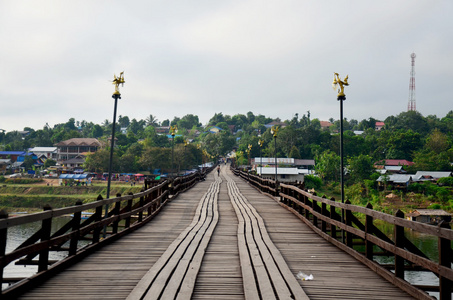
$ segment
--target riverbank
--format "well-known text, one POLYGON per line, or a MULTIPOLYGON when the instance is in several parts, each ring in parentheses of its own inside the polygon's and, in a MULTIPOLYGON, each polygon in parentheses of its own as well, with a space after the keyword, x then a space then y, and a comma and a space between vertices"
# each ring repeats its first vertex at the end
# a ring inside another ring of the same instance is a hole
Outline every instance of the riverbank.
MULTIPOLYGON (((107 182, 98 181, 88 186, 64 186, 58 185, 58 181, 51 180, 40 183, 32 184, 4 184, 0 185, 0 210, 4 210, 9 213, 16 212, 32 212, 41 211, 45 205, 49 205, 53 208, 60 208, 74 205, 79 199, 84 203, 88 203, 96 200, 99 195, 105 198, 107 193, 107 182)), ((142 185, 138 184, 134 185, 124 182, 112 182, 111 186, 110 195, 136 193, 142 189, 142 185)))

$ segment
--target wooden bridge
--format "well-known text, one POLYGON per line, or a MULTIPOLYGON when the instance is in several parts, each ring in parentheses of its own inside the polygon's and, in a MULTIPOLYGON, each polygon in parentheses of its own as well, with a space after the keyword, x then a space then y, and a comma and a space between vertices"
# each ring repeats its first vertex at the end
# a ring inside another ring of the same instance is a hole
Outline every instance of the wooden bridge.
MULTIPOLYGON (((339 222, 335 206, 349 208, 348 205, 310 195, 293 186, 281 184, 280 197, 272 196, 276 189, 264 181, 255 180, 245 173, 233 174, 227 166, 223 166, 219 177, 216 172, 209 173, 204 181, 195 184, 195 177, 174 186, 177 191, 188 190, 183 193, 173 192, 174 196, 168 199, 167 182, 140 194, 102 200, 90 205, 97 211, 86 224, 80 221, 80 208, 66 229, 58 233, 46 232, 46 222, 54 216, 65 213, 64 209, 44 212, 37 219, 42 220, 42 228, 34 238, 11 253, 4 253, 4 245, 0 245, 2 268, 27 254, 28 264, 39 253, 40 274, 16 283, 2 292, 4 298, 19 299, 414 299, 430 299, 428 295, 420 289, 409 284, 404 279, 404 262, 416 260, 424 269, 433 270, 440 276, 439 290, 442 299, 451 299, 451 285, 453 277, 451 266, 451 249, 452 231, 446 228, 434 227, 439 237, 439 249, 443 251, 439 263, 432 262, 414 249, 408 255, 403 248, 412 248, 406 243, 401 247, 400 239, 393 243, 372 228, 373 219, 367 216, 366 228, 360 228, 349 209, 344 223, 339 222), (372 262, 373 245, 397 255, 392 273, 372 262), (58 248, 70 253, 64 261, 51 265, 45 253, 58 248), (365 244, 366 252, 363 256, 352 248, 357 237, 373 240, 365 244), (88 234, 92 235, 93 243, 84 247, 78 247, 77 239, 88 234), (106 204, 113 205, 107 218, 102 218, 101 209, 106 204), (108 236, 103 240, 101 228, 108 223, 109 228, 108 236), (338 241, 340 230, 346 230, 345 243, 338 241), (313 280, 304 280, 302 273, 313 276, 313 280), (261 192, 252 186, 260 187, 261 192), (361 233, 362 229, 370 236, 361 233)), ((5 240, 7 228, 22 222, 17 220, 24 217, 0 219, 0 244, 5 240)), ((375 212, 374 216, 387 218, 391 216, 375 212)), ((396 221, 395 232, 400 235, 400 224, 396 221)), ((2 282, 15 282, 3 275, 2 282)))

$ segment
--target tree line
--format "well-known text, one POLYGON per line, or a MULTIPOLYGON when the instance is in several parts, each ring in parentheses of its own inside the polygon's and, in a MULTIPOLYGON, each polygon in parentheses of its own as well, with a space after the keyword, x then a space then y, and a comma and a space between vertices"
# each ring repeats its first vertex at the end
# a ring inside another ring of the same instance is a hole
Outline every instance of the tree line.
MULTIPOLYGON (((197 115, 189 114, 160 122, 153 114, 142 120, 131 119, 127 116, 119 116, 116 126, 116 148, 114 154, 114 172, 132 172, 170 168, 172 146, 174 153, 174 164, 179 169, 187 169, 199 164, 208 158, 212 160, 231 152, 233 148, 237 149, 239 164, 247 164, 249 158, 258 157, 260 153, 264 157, 283 157, 315 159, 317 172, 323 180, 338 180, 339 172, 339 120, 329 119, 331 126, 322 128, 320 119, 311 118, 310 112, 301 116, 295 114, 293 118, 288 120, 273 119, 260 114, 256 116, 252 111, 245 114, 227 115, 215 113, 206 126, 202 126, 197 115), (160 126, 175 126, 179 128, 173 141, 159 131, 160 126), (276 150, 273 137, 267 124, 273 121, 282 123, 276 139, 276 150), (207 131, 211 126, 217 126, 223 130, 216 134, 207 131), (259 139, 264 142, 261 148, 258 143, 259 139), (247 153, 250 144, 250 154, 247 153)), ((433 115, 425 117, 418 112, 410 111, 381 120, 386 124, 381 130, 376 130, 376 119, 370 118, 361 121, 344 119, 344 146, 345 160, 351 173, 351 180, 358 181, 370 178, 373 170, 373 164, 384 159, 406 159, 415 163, 409 171, 424 170, 429 171, 452 170, 453 154, 453 111, 448 112, 445 117, 439 118, 433 115)), ((112 129, 112 123, 107 120, 100 124, 70 118, 66 123, 57 124, 52 127, 46 124, 42 129, 23 128, 29 133, 25 136, 18 131, 0 132, 0 150, 22 150, 37 146, 53 146, 58 142, 72 138, 92 137, 104 141, 106 145, 112 129)), ((109 151, 107 147, 87 157, 86 170, 107 171, 109 151)))

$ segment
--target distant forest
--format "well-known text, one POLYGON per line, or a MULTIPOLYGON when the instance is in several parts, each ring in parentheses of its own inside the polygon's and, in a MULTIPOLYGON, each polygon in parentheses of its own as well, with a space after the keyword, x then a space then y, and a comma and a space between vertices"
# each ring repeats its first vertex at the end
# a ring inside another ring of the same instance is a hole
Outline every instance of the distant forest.
MULTIPOLYGON (((301 116, 297 114, 290 120, 273 119, 250 112, 246 114, 226 115, 216 112, 206 127, 201 125, 198 116, 190 114, 170 120, 159 121, 153 114, 143 120, 131 119, 127 116, 119 116, 116 126, 115 136, 117 140, 114 157, 114 172, 133 172, 169 168, 172 139, 167 138, 168 128, 161 128, 176 125, 178 129, 174 139, 175 163, 181 168, 190 168, 209 158, 214 159, 228 154, 234 149, 239 153, 238 158, 240 164, 248 164, 248 157, 275 157, 285 157, 315 159, 318 173, 324 180, 335 180, 339 172, 328 168, 338 168, 335 164, 339 154, 339 120, 329 119, 330 126, 321 125, 321 120, 311 117, 309 112, 301 116), (280 126, 276 142, 277 148, 275 153, 273 137, 267 124, 275 121, 280 126), (218 133, 213 133, 208 130, 214 126, 222 129, 218 133), (261 148, 258 143, 260 139, 264 141, 261 148), (250 155, 246 152, 251 144, 250 155)), ((360 180, 370 175, 368 168, 383 159, 406 159, 415 163, 409 171, 425 170, 434 171, 452 170, 453 154, 453 111, 448 112, 445 117, 440 118, 432 115, 425 117, 418 112, 410 111, 381 120, 385 124, 380 130, 376 130, 376 119, 372 118, 361 120, 344 120, 344 147, 345 159, 351 167, 355 165, 367 171, 351 173, 353 179, 360 180)), ((108 160, 108 145, 107 140, 112 130, 112 123, 107 120, 100 124, 70 118, 66 123, 57 124, 52 128, 47 125, 40 129, 25 127, 22 131, 0 132, 0 151, 21 151, 34 147, 54 146, 58 142, 74 138, 90 137, 102 140, 107 147, 87 157, 86 170, 97 171, 106 171, 108 160)))

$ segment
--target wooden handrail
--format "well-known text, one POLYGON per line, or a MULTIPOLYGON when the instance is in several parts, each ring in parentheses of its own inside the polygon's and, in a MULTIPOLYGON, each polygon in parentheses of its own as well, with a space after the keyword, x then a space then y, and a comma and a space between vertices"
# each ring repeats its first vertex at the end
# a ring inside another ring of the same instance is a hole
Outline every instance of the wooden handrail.
MULTIPOLYGON (((138 193, 122 196, 118 194, 116 198, 104 199, 99 196, 97 201, 85 204, 77 201, 76 205, 69 207, 54 209, 47 207, 45 211, 32 214, 9 218, 5 212, 0 212, 0 283, 18 283, 2 291, 2 295, 18 293, 19 287, 28 284, 32 284, 30 280, 16 282, 17 278, 12 279, 4 278, 4 268, 12 262, 21 259, 18 263, 23 264, 38 264, 40 273, 33 276, 33 280, 36 278, 46 276, 46 272, 52 269, 52 262, 48 259, 50 251, 68 251, 68 255, 56 264, 59 268, 67 261, 74 261, 74 257, 86 252, 86 249, 96 249, 101 245, 105 244, 143 225, 154 217, 168 201, 170 193, 169 180, 153 181, 145 180, 145 190, 138 193), (27 224, 33 222, 41 222, 42 226, 16 249, 6 254, 7 231, 10 227, 27 224), (50 233, 50 228, 53 218, 69 215, 73 214, 72 218, 52 235, 50 233), (91 210, 97 211, 86 220, 81 220, 81 212, 91 210), (90 244, 85 246, 78 246, 80 240, 88 239, 92 240, 90 244), (111 232, 106 232, 106 237, 101 237, 103 228, 111 227, 111 232), (110 209, 105 217, 102 213, 103 209, 107 204, 110 209), (62 245, 70 240, 70 247, 63 249, 62 245), (39 263, 32 260, 39 255, 39 263), (123 226, 118 226, 121 221, 125 222, 123 226)), ((176 178, 174 182, 178 183, 174 190, 175 195, 188 189, 205 176, 212 169, 207 169, 204 173, 197 172, 189 175, 176 178)))
MULTIPOLYGON (((263 192, 276 196, 273 192, 277 192, 279 197, 279 204, 293 213, 317 233, 327 240, 359 260, 379 274, 415 297, 419 299, 431 299, 426 293, 405 281, 404 276, 405 262, 409 262, 413 269, 429 270, 439 277, 440 286, 433 286, 431 290, 437 290, 442 295, 442 299, 451 299, 451 292, 453 288, 453 270, 451 266, 453 262, 453 251, 452 247, 453 231, 447 223, 436 226, 404 219, 404 214, 399 210, 395 216, 374 210, 370 204, 365 207, 358 206, 347 203, 336 202, 334 198, 328 199, 316 195, 300 188, 300 184, 279 183, 237 170, 232 170, 234 174, 246 180, 253 186, 263 192), (433 261, 405 237, 404 229, 408 229, 436 237, 439 241, 439 262, 433 261), (380 266, 373 258, 373 245, 377 246, 389 256, 395 256, 394 272, 387 271, 388 266, 380 266), (395 229, 391 236, 387 236, 373 224, 377 219, 393 225, 395 229), (365 246, 362 253, 355 249, 358 240, 365 246), (340 219, 337 210, 344 210, 345 216, 344 224, 340 219), (338 234, 342 229, 346 237, 344 241, 338 234), (357 214, 363 216, 357 218, 357 214)), ((424 286, 425 291, 430 289, 424 286)))

